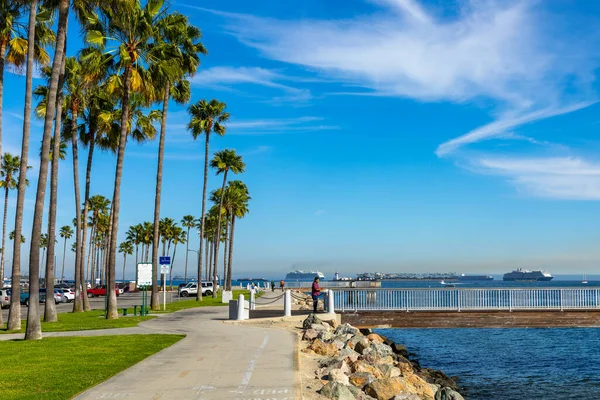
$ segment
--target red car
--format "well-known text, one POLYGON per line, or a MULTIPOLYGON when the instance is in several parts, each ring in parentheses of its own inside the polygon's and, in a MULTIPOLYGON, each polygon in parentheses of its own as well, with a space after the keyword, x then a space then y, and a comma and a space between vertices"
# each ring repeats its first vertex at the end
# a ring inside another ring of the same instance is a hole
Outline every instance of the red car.
MULTIPOLYGON (((94 288, 88 289, 87 290, 87 297, 89 298, 102 296, 106 296, 106 285, 100 285, 94 288)), ((119 289, 115 287, 115 291, 117 298, 119 295, 119 289)))

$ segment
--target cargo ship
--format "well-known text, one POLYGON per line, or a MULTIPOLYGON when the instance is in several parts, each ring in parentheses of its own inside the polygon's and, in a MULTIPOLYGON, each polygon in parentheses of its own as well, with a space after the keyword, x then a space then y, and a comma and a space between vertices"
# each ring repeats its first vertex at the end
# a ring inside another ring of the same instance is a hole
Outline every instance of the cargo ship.
POLYGON ((511 272, 504 274, 503 279, 505 281, 530 282, 546 281, 550 281, 554 278, 550 273, 540 270, 535 270, 531 271, 524 269, 520 268, 511 272))
POLYGON ((459 282, 464 281, 490 281, 494 279, 491 275, 470 275, 462 274, 458 276, 458 280, 459 282))
POLYGON ((297 270, 287 274, 285 278, 286 281, 313 281, 316 276, 321 280, 325 279, 324 273, 317 271, 307 271, 297 270))

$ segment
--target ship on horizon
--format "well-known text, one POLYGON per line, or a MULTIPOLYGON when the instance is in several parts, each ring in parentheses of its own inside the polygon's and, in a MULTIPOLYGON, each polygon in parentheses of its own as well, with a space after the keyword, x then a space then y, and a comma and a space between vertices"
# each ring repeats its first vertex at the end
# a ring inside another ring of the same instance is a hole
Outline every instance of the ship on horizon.
POLYGON ((469 275, 462 273, 464 274, 459 275, 458 277, 458 281, 489 281, 494 280, 493 276, 489 275, 469 275))
POLYGON ((321 280, 326 279, 323 273, 319 271, 309 271, 297 270, 291 272, 286 275, 285 280, 288 281, 312 281, 316 276, 321 280))
POLYGON ((519 268, 511 272, 504 274, 503 279, 505 281, 528 282, 550 281, 554 278, 550 273, 540 270, 535 270, 531 271, 524 269, 519 268))

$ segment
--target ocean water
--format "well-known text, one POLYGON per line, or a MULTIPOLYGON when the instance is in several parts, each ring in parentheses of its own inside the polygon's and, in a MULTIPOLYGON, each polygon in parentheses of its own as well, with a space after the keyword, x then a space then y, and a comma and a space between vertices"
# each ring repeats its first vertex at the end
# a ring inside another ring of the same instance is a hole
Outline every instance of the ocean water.
POLYGON ((500 329, 381 329, 376 331, 407 347, 424 367, 439 369, 450 376, 458 376, 466 399, 477 400, 561 400, 565 399, 590 400, 600 399, 600 328, 544 328, 538 329, 504 328, 500 329))

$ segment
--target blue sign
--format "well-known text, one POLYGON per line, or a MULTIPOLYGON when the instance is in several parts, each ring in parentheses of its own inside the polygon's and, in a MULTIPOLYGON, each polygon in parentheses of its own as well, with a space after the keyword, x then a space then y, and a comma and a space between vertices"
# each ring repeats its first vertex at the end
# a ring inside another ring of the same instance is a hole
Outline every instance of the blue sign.
POLYGON ((171 261, 171 260, 170 256, 162 256, 164 257, 159 257, 159 264, 162 265, 170 265, 171 261))

